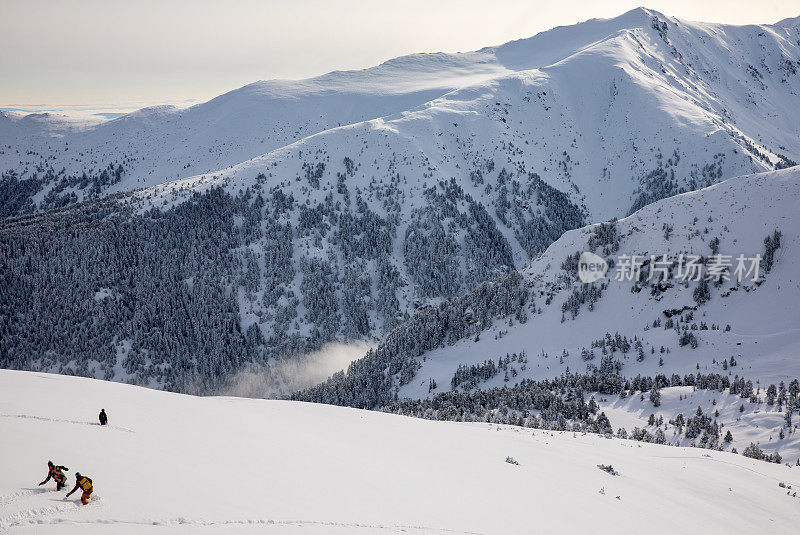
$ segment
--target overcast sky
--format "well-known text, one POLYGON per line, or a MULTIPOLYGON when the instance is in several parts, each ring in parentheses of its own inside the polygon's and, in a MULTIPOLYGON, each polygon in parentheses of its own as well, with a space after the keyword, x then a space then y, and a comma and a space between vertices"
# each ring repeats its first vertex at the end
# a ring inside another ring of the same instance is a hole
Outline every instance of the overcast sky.
MULTIPOLYGON (((542 2, 535 0, 421 0, 369 1, 347 0, 82 0, 0 0, 0 107, 56 108, 60 107, 126 109, 159 103, 185 104, 204 100, 258 79, 303 78, 338 69, 364 68, 406 53, 442 51, 468 51, 531 35, 555 26, 570 24, 596 17, 614 17, 643 2, 614 0, 567 0, 542 2)), ((653 0, 646 6, 683 19, 741 24, 769 23, 800 14, 800 0, 653 0)))

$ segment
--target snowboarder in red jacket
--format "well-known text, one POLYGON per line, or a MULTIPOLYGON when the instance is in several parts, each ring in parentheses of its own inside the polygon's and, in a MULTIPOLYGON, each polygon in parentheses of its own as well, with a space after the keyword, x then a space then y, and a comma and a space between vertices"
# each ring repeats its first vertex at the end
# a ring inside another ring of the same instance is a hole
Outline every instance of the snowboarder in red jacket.
POLYGON ((39 483, 40 486, 46 484, 51 478, 55 481, 57 486, 56 490, 59 491, 65 487, 66 481, 66 477, 63 471, 69 471, 65 466, 55 465, 52 461, 48 461, 48 473, 47 477, 43 482, 39 483))

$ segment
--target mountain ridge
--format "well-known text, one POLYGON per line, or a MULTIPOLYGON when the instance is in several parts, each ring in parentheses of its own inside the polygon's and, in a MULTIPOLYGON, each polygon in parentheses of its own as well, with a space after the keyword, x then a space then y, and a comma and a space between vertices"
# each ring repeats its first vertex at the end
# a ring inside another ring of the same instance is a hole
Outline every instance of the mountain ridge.
MULTIPOLYGON (((129 168, 123 189, 130 189, 188 176, 200 165, 200 171, 211 172, 265 153, 307 136, 341 125, 382 117, 414 108, 459 88, 515 72, 551 66, 632 30, 649 32, 656 19, 664 32, 669 25, 676 29, 703 33, 768 31, 772 26, 739 27, 720 25, 686 23, 640 7, 613 19, 595 19, 576 25, 556 28, 531 37, 471 52, 457 53, 415 54, 389 60, 375 67, 354 71, 336 71, 313 78, 298 81, 276 80, 255 82, 184 110, 174 109, 167 113, 159 127, 150 133, 141 132, 115 149, 100 148, 104 137, 131 136, 125 131, 110 131, 97 139, 87 139, 86 150, 94 152, 90 166, 81 155, 71 165, 69 160, 63 163, 79 172, 94 168, 103 160, 110 163, 127 159, 129 168), (276 114, 271 107, 264 108, 263 98, 277 102, 311 100, 291 112, 301 120, 292 134, 269 133, 270 129, 287 128, 290 123, 278 116, 265 120, 263 113, 276 114), (225 124, 230 130, 235 122, 238 126, 238 136, 260 139, 259 143, 245 146, 228 132, 216 139, 196 137, 211 125, 225 124), (143 164, 139 158, 153 159, 153 154, 144 154, 155 141, 135 138, 143 135, 167 136, 159 145, 163 151, 164 141, 174 154, 159 162, 143 164), (188 152, 179 146, 187 142, 195 154, 221 149, 218 157, 194 163, 191 158, 178 165, 188 152), (181 129, 196 133, 186 137, 172 130, 172 121, 186 123, 181 129), (337 112, 325 119, 336 107, 345 110, 355 104, 362 112, 337 112), (352 101, 359 93, 372 99, 352 101), (328 100, 341 92, 341 103, 328 100), (399 101, 386 92, 394 92, 399 101), (320 110, 312 116, 311 109, 320 110), (145 164, 140 172, 135 169, 145 164)), ((30 160, 9 158, 0 156, 0 166, 4 170, 16 169, 19 174, 34 164, 43 169, 50 165, 40 159, 39 165, 30 160)), ((135 128, 135 117, 153 117, 153 108, 146 113, 139 111, 91 128, 105 131, 123 123, 135 128)), ((40 147, 43 159, 45 149, 58 160, 60 153, 51 145, 51 149, 40 147)), ((14 137, 13 130, 0 132, 0 139, 14 137)), ((44 142, 27 139, 23 142, 35 146, 44 142)), ((112 184, 108 191, 121 191, 120 186, 112 184)), ((790 25, 786 24, 780 27, 785 33, 790 25)), ((772 30, 770 34, 778 38, 778 32, 772 30)), ((58 170, 58 163, 49 166, 58 170)))

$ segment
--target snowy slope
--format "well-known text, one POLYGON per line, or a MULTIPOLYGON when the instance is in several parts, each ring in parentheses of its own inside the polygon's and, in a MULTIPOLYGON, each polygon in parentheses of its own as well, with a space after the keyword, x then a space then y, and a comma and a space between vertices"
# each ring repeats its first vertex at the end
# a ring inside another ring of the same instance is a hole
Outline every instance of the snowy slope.
MULTIPOLYGON (((605 256, 610 259, 635 254, 647 259, 664 254, 673 261, 682 253, 711 256, 710 242, 718 237, 720 255, 764 255, 764 239, 778 229, 782 234, 780 247, 775 254, 775 266, 759 282, 728 280, 717 288, 710 284, 710 301, 698 305, 693 296, 698 282, 678 283, 673 279, 663 291, 653 291, 656 280, 637 286, 631 281, 615 281, 616 269, 609 270, 604 291, 590 311, 589 303, 579 305, 576 317, 561 307, 574 291, 587 287, 561 265, 573 253, 591 250, 587 242, 599 224, 566 233, 523 270, 524 284, 529 288, 531 299, 526 306, 529 317, 526 323, 498 319, 478 340, 468 339, 428 352, 415 381, 400 392, 413 398, 427 394, 429 377, 441 385, 448 385, 458 364, 474 363, 524 351, 530 362, 514 379, 554 377, 567 368, 580 372, 599 366, 603 353, 591 344, 617 332, 627 337, 632 345, 635 337, 642 341, 645 357, 639 363, 635 349, 612 356, 622 364, 622 373, 627 376, 703 372, 718 372, 761 380, 762 385, 800 377, 800 332, 797 321, 800 299, 800 280, 796 266, 800 261, 800 222, 796 216, 800 201, 800 170, 787 170, 733 178, 711 187, 659 201, 616 223, 619 250, 605 256), (668 312, 684 309, 695 317, 685 325, 705 323, 710 329, 691 331, 698 339, 698 348, 680 347, 675 329, 665 329, 668 312), (737 366, 723 369, 722 361, 734 357, 737 366), (593 359, 585 360, 581 355, 583 349, 593 350, 593 359), (665 239, 665 225, 672 227, 669 238, 665 239), (670 353, 660 353, 662 345, 670 353), (565 349, 569 356, 560 358, 565 349)), ((485 386, 503 386, 502 375, 487 382, 485 386)))
POLYGON ((637 427, 653 433, 660 427, 664 432, 668 444, 686 447, 700 442, 696 439, 688 438, 679 431, 673 420, 680 414, 687 418, 695 415, 698 405, 705 413, 718 414, 715 419, 723 425, 722 434, 730 431, 733 438, 730 443, 722 442, 722 449, 730 452, 734 447, 740 453, 752 442, 768 453, 779 453, 784 463, 795 464, 800 460, 800 438, 795 427, 785 428, 785 411, 763 403, 754 403, 730 393, 684 387, 670 387, 661 390, 661 404, 655 408, 646 395, 643 401, 640 396, 632 396, 622 399, 612 396, 597 395, 597 401, 601 410, 608 416, 615 429, 624 428, 628 433, 637 427), (656 419, 663 418, 661 426, 648 423, 651 413, 656 419))
POLYGON ((12 534, 39 533, 254 533, 473 533, 490 534, 543 533, 618 533, 625 526, 646 525, 649 533, 729 533, 735 531, 789 533, 800 520, 799 500, 778 483, 797 489, 799 469, 756 461, 728 453, 667 447, 572 433, 555 433, 493 425, 434 422, 344 408, 279 401, 191 397, 87 379, 0 370, 0 447, 6 460, 0 482, 0 532, 12 534), (47 459, 80 471, 94 480, 94 500, 84 508, 48 487, 35 486, 44 477, 47 459), (108 428, 95 425, 95 415, 102 405, 111 416, 108 428), (611 464, 620 475, 613 476, 598 469, 597 464, 611 464), (520 464, 505 463, 509 455, 520 464))

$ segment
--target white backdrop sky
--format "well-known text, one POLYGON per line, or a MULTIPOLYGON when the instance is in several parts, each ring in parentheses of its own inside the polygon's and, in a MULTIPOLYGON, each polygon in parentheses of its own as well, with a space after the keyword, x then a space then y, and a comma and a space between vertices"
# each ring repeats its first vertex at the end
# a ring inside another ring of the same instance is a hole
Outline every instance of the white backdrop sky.
MULTIPOLYGON (((27 110, 84 109, 127 110, 158 103, 191 104, 259 79, 308 77, 339 69, 365 68, 400 55, 417 52, 466 51, 529 36, 555 26, 571 24, 594 17, 613 17, 641 4, 641 0, 572 0, 550 1, 526 0, 327 0, 81 0, 0 0, 0 108, 27 110)), ((800 14, 800 0, 650 0, 647 7, 684 19, 737 24, 770 23, 800 14)))

